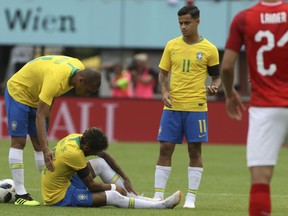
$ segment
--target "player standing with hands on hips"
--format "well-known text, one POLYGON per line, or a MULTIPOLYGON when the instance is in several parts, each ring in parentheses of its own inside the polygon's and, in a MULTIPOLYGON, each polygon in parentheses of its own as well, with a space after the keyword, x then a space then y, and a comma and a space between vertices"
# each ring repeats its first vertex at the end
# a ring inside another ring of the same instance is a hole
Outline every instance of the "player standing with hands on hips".
POLYGON ((188 192, 185 199, 184 208, 195 208, 195 199, 201 180, 203 169, 203 165, 201 153, 201 148, 202 142, 208 142, 207 99, 207 95, 215 95, 221 85, 219 65, 219 54, 217 48, 210 42, 198 34, 198 26, 200 22, 200 10, 195 6, 185 6, 178 11, 178 19, 182 35, 169 41, 166 45, 159 66, 160 70, 159 75, 159 80, 164 106, 160 123, 158 138, 160 145, 160 152, 157 163, 155 173, 155 190, 154 199, 163 199, 167 181, 171 171, 171 161, 174 150, 177 143, 182 143, 183 137, 185 137, 188 144, 189 163, 188 170, 188 192), (205 84, 208 74, 212 79, 211 84, 206 87, 205 84))
POLYGON ((271 208, 270 185, 274 167, 276 164, 279 152, 283 143, 287 142, 288 132, 288 73, 287 69, 288 51, 288 4, 278 0, 262 0, 258 4, 239 13, 234 18, 230 27, 230 34, 227 40, 221 68, 221 74, 225 91, 227 113, 232 119, 241 120, 242 116, 242 112, 245 108, 241 100, 240 96, 233 87, 234 73, 234 68, 242 45, 245 46, 249 69, 251 86, 251 106, 249 109, 249 124, 247 140, 247 165, 250 171, 251 179, 249 207, 249 216, 267 216, 271 214, 271 208))
POLYGON ((48 169, 52 171, 54 169, 52 161, 53 155, 51 151, 48 147, 47 136, 51 107, 55 98, 64 94, 75 87, 76 94, 80 96, 87 96, 98 91, 101 81, 101 76, 99 72, 93 69, 85 69, 80 60, 71 57, 58 55, 60 56, 43 56, 30 61, 26 64, 8 80, 5 92, 5 99, 6 111, 8 122, 8 132, 11 137, 11 145, 9 153, 9 163, 13 179, 15 184, 16 196, 15 204, 22 205, 36 206, 41 204, 34 200, 26 190, 24 186, 24 174, 23 151, 26 144, 26 138, 28 133, 34 148, 34 153, 35 161, 40 173, 42 168, 45 164, 48 169))

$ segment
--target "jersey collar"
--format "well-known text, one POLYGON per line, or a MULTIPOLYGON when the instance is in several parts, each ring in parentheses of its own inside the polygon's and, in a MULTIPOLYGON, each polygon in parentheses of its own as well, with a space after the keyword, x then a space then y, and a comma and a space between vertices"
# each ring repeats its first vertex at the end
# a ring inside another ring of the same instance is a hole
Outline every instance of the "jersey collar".
POLYGON ((267 6, 277 6, 281 4, 282 4, 282 0, 277 1, 272 3, 270 2, 265 2, 261 1, 260 4, 267 6))

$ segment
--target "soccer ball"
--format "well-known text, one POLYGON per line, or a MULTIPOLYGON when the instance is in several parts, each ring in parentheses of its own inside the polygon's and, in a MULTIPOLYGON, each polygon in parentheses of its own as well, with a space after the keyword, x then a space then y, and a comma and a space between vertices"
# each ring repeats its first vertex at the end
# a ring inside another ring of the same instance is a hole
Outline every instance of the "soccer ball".
POLYGON ((13 180, 11 179, 4 179, 0 180, 0 203, 4 203, 13 202, 15 201, 15 196, 16 194, 15 189, 15 185, 13 180))

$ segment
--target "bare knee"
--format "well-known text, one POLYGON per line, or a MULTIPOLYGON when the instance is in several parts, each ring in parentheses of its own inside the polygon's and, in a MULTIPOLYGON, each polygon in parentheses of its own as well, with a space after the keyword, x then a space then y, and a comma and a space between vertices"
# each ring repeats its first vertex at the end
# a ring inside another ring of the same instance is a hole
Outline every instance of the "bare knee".
POLYGON ((91 173, 93 178, 94 178, 102 173, 102 172, 108 170, 106 169, 111 169, 107 163, 104 159, 100 157, 97 157, 92 159, 87 162, 88 166, 89 169, 91 173))
POLYGON ((26 137, 11 137, 11 146, 12 148, 21 149, 23 150, 25 148, 26 142, 26 137))
POLYGON ((203 167, 202 157, 201 144, 202 143, 189 143, 188 146, 189 160, 190 158, 189 166, 196 167, 203 167))
POLYGON ((171 166, 171 161, 172 155, 174 151, 175 145, 170 143, 165 142, 161 142, 160 145, 160 152, 158 160, 157 165, 166 166, 171 166))
POLYGON ((251 179, 251 184, 258 183, 270 184, 270 183, 273 173, 274 166, 256 166, 254 167, 250 167, 251 179))

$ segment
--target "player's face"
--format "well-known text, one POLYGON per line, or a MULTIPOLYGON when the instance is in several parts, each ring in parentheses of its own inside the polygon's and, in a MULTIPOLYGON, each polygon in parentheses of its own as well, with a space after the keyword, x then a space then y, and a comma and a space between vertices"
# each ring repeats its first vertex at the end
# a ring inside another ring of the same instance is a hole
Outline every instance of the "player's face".
POLYGON ((192 36, 197 30, 198 24, 198 19, 194 19, 188 14, 182 16, 178 16, 178 19, 181 31, 183 36, 186 37, 192 36))
POLYGON ((94 155, 98 155, 96 154, 99 152, 93 151, 88 147, 89 146, 85 144, 81 144, 83 145, 81 149, 82 149, 85 156, 85 157, 94 155))
POLYGON ((87 147, 84 151, 84 153, 85 157, 90 156, 97 155, 98 152, 96 152, 89 149, 91 148, 87 147))

